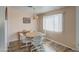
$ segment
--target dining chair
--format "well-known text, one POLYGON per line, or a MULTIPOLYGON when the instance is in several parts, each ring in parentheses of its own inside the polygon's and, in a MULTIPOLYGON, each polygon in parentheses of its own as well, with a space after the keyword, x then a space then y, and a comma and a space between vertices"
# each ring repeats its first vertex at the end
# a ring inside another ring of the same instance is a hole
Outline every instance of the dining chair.
POLYGON ((43 41, 42 36, 37 36, 32 39, 32 43, 34 46, 32 49, 32 51, 37 50, 37 52, 45 51, 44 50, 43 45, 43 41))

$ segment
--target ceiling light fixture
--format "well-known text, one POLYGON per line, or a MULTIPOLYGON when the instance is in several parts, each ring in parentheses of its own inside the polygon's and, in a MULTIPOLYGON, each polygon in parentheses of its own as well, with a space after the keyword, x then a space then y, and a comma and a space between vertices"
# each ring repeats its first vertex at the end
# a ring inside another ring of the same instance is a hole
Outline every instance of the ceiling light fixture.
POLYGON ((33 10, 33 19, 36 20, 38 19, 38 17, 35 12, 35 8, 33 7, 32 6, 33 10))
POLYGON ((35 10, 36 8, 32 6, 27 6, 31 8, 32 8, 33 12, 33 14, 32 18, 35 20, 39 19, 38 18, 38 15, 37 17, 35 10))

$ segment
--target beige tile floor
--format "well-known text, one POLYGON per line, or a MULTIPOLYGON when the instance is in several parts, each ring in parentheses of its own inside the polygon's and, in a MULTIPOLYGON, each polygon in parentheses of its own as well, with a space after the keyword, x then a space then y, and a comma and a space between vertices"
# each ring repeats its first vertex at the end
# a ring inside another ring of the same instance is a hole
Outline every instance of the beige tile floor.
POLYGON ((48 40, 44 40, 44 47, 46 52, 77 52, 71 49, 60 45, 55 43, 48 40))
MULTIPOLYGON (((73 50, 68 48, 55 43, 45 39, 43 44, 44 48, 44 52, 76 52, 74 51, 73 50)), ((27 52, 26 47, 24 47, 24 48, 16 50, 17 51, 12 51, 15 52, 27 52)), ((10 50, 10 52, 11 52, 11 51, 10 50)))

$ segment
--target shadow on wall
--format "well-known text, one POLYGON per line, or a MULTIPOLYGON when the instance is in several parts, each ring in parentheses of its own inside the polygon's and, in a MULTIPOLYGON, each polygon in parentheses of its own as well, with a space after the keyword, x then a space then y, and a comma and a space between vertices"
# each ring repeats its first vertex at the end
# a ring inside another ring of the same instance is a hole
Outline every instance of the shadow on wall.
POLYGON ((5 40, 4 35, 5 37, 4 30, 4 22, 5 16, 4 18, 5 14, 4 11, 5 13, 5 8, 1 6, 0 7, 0 49, 1 53, 3 51, 5 51, 5 40))
POLYGON ((9 39, 8 43, 12 41, 18 40, 18 36, 17 32, 13 34, 8 37, 9 38, 8 41, 9 39))

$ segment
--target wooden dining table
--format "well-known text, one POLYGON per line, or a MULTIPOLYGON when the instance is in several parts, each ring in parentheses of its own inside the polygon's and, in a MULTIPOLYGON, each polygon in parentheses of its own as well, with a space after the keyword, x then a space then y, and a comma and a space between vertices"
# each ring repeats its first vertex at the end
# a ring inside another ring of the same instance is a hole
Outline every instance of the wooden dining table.
POLYGON ((38 35, 38 32, 30 32, 26 34, 26 37, 32 38, 38 35))

